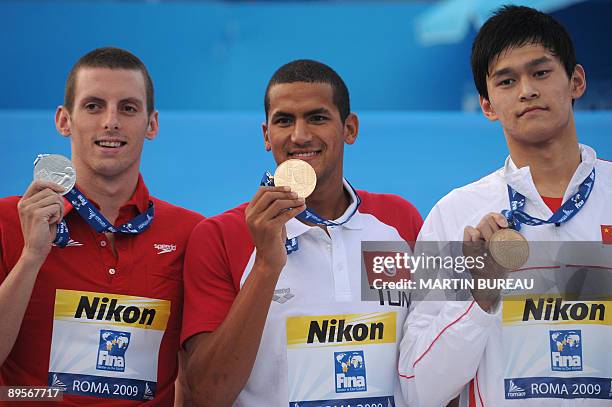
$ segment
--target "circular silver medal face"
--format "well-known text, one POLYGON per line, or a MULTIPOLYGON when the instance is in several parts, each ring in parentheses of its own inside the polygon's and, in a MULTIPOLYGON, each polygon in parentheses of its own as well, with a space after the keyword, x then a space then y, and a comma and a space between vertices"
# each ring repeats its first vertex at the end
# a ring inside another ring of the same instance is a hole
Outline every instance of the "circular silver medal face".
POLYGON ((76 182, 76 172, 70 160, 62 155, 54 154, 50 154, 48 155, 39 155, 35 162, 34 169, 34 180, 49 181, 57 184, 65 188, 65 191, 60 195, 64 195, 72 189, 76 182))

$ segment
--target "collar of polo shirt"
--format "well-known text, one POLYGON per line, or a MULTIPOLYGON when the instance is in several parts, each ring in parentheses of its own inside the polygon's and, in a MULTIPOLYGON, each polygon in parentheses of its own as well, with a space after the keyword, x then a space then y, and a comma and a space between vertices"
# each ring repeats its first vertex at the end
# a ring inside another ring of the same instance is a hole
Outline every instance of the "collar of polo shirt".
MULTIPOLYGON (((347 181, 343 178, 343 185, 345 190, 348 191, 350 198, 350 203, 347 209, 342 216, 332 221, 339 223, 343 222, 350 217, 350 219, 344 224, 341 226, 350 229, 363 229, 363 220, 358 216, 353 216, 357 210, 357 200, 356 193, 347 181)), ((293 218, 287 222, 286 226, 287 234, 287 238, 290 239, 297 237, 305 233, 314 227, 305 224, 295 218, 293 218)))

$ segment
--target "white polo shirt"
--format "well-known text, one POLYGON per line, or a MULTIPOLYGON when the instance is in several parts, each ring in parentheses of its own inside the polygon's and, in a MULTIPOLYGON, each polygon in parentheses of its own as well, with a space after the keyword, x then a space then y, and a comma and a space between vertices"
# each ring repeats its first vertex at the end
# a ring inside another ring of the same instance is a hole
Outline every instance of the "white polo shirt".
MULTIPOLYGON (((338 223, 350 218, 344 225, 327 228, 329 235, 319 227, 310 227, 293 218, 286 225, 288 238, 298 237, 298 250, 290 254, 278 281, 251 376, 235 402, 234 406, 355 406, 359 404, 375 406, 403 406, 397 371, 398 346, 403 336, 403 326, 409 305, 406 297, 396 293, 385 292, 380 301, 361 301, 361 241, 415 241, 422 221, 416 209, 400 197, 358 191, 362 203, 358 209, 352 188, 345 182, 345 187, 350 193, 352 202, 338 223)), ((214 331, 223 321, 235 297, 250 273, 255 257, 254 247, 244 219, 245 204, 200 224, 193 233, 186 256, 185 275, 185 300, 182 342, 197 333, 214 331)))
MULTIPOLYGON (((462 395, 462 406, 610 406, 612 398, 612 353, 608 350, 612 339, 612 301, 601 301, 583 306, 604 306, 593 320, 579 321, 571 317, 567 320, 551 318, 521 320, 527 302, 514 300, 513 304, 504 301, 492 315, 484 311, 474 301, 420 302, 410 314, 405 325, 405 336, 401 344, 399 369, 404 393, 412 406, 443 406, 469 385, 462 395), (569 359, 558 361, 567 352, 569 359)), ((452 191, 437 203, 425 221, 418 240, 443 242, 462 241, 465 226, 475 226, 485 214, 509 208, 507 184, 526 197, 525 212, 540 219, 550 219, 552 212, 537 192, 528 167, 518 169, 509 157, 503 168, 474 183, 452 191)), ((563 202, 576 193, 580 184, 595 168, 596 180, 588 200, 575 217, 562 225, 523 226, 521 232, 528 241, 579 241, 602 242, 603 252, 612 254, 612 245, 604 245, 612 225, 612 163, 597 159, 595 151, 588 146, 580 145, 582 160, 564 195, 563 202)), ((585 261, 568 258, 564 264, 557 264, 548 268, 572 267, 585 261)))

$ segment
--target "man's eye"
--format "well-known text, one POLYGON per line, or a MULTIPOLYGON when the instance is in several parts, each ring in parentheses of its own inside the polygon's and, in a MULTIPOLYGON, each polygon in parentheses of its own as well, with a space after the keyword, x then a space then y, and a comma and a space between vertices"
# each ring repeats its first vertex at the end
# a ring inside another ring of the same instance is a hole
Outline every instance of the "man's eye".
POLYGON ((500 86, 508 86, 514 83, 514 79, 504 79, 497 84, 500 86))
POLYGON ((536 77, 543 77, 547 76, 550 71, 548 70, 541 70, 543 71, 538 71, 533 75, 536 77))
POLYGON ((100 106, 98 104, 94 103, 88 103, 85 105, 85 109, 89 111, 95 111, 100 109, 100 106))
POLYGON ((327 117, 323 115, 313 115, 315 116, 311 116, 310 120, 313 122, 322 122, 327 120, 327 117))
POLYGON ((131 113, 133 113, 137 112, 137 108, 133 106, 129 105, 126 105, 124 108, 125 111, 131 113))
POLYGON ((275 124, 283 126, 284 124, 285 126, 291 124, 291 119, 286 117, 280 117, 275 120, 275 124))

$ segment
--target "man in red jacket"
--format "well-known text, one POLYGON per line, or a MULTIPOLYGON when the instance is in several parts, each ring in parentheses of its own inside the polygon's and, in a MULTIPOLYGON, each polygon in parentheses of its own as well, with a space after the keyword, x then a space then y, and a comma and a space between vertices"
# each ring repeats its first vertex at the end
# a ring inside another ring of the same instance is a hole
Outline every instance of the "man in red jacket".
POLYGON ((55 120, 58 131, 71 140, 73 167, 76 171, 76 186, 69 191, 52 182, 35 180, 22 196, 0 199, 0 327, 3 337, 0 347, 0 386, 50 386, 62 390, 64 403, 70 405, 128 406, 143 403, 164 406, 173 404, 182 308, 182 263, 187 239, 195 225, 202 219, 200 215, 151 197, 139 172, 143 141, 154 138, 158 131, 158 113, 154 107, 153 85, 144 63, 127 51, 115 48, 100 48, 87 53, 73 67, 67 81, 64 105, 57 109, 55 120))

